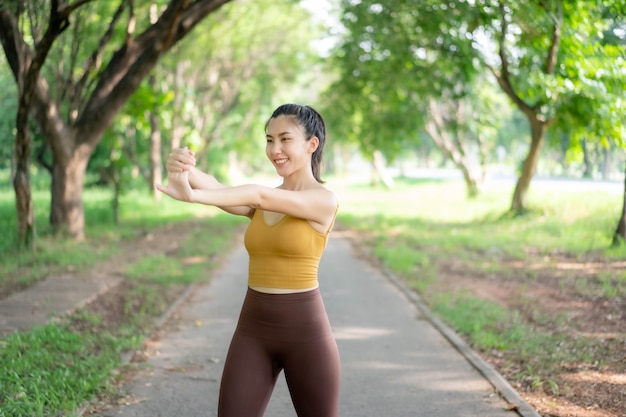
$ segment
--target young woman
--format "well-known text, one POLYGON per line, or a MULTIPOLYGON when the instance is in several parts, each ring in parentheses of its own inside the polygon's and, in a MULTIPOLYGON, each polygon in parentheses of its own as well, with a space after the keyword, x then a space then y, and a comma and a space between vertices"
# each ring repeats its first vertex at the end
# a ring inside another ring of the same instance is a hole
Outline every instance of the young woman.
POLYGON ((224 186, 213 177, 196 169, 194 154, 186 149, 175 149, 167 159, 168 186, 157 185, 157 189, 178 200, 217 206, 230 213, 249 217, 251 221, 245 233, 244 242, 249 255, 248 288, 226 360, 221 383, 218 410, 218 417, 259 417, 263 415, 279 373, 283 370, 298 417, 338 417, 340 367, 339 356, 318 286, 318 266, 336 215, 338 204, 334 194, 321 185, 320 168, 326 133, 323 119, 312 107, 286 103, 275 110, 266 125, 266 154, 283 180, 281 185, 275 188, 256 185, 224 186))

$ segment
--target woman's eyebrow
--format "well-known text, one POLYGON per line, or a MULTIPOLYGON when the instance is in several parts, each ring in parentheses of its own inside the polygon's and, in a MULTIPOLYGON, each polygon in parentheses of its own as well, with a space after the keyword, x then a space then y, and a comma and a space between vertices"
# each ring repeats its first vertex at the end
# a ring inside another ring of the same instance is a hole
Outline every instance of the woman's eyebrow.
MULTIPOLYGON (((276 135, 278 136, 291 135, 292 133, 288 131, 284 131, 286 132, 282 132, 276 135)), ((268 133, 266 133, 266 137, 272 137, 272 135, 268 133)))

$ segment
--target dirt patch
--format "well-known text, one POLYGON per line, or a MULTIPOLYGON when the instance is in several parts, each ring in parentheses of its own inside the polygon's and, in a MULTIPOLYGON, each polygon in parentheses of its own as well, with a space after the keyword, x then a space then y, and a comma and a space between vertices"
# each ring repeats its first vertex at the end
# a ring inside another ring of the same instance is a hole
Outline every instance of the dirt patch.
MULTIPOLYGON (((120 242, 120 249, 115 256, 100 262, 91 269, 97 269, 99 273, 120 274, 130 265, 146 257, 161 255, 172 255, 176 253, 188 235, 201 225, 201 219, 187 222, 171 224, 143 233, 138 237, 120 242)), ((129 316, 137 316, 137 312, 147 307, 143 303, 147 295, 135 293, 133 283, 125 279, 121 284, 114 287, 102 295, 94 299, 83 309, 99 317, 102 328, 112 328, 117 327, 125 323, 129 316)), ((181 285, 158 285, 154 284, 155 290, 159 291, 159 305, 150 306, 154 309, 164 311, 181 296, 187 286, 181 285)), ((151 284, 143 283, 144 288, 151 284)), ((90 274, 86 270, 84 274, 90 274)))
MULTIPOLYGON (((532 257, 523 262, 496 260, 506 266, 496 275, 483 272, 489 268, 475 270, 466 262, 451 260, 436 265, 437 278, 427 291, 446 292, 455 291, 491 301, 511 312, 517 312, 522 322, 563 342, 553 346, 554 351, 570 349, 573 357, 586 357, 572 362, 566 352, 561 362, 548 369, 535 369, 529 372, 536 365, 521 361, 514 352, 496 350, 479 352, 484 359, 495 367, 511 384, 529 404, 545 417, 626 417, 626 299, 623 288, 617 293, 613 290, 623 284, 625 265, 623 261, 589 260, 577 260, 557 255, 548 257, 540 256, 532 257), (576 349, 585 349, 584 355, 579 355, 576 349)), ((546 352, 547 358, 553 353, 546 352)))
MULTIPOLYGON (((177 285, 162 285, 154 283, 144 282, 139 287, 131 280, 122 280, 120 284, 113 287, 99 296, 92 299, 85 305, 81 306, 81 312, 98 319, 96 323, 80 316, 71 323, 77 328, 88 327, 90 331, 97 331, 107 329, 115 329, 128 324, 130 319, 135 320, 132 324, 140 328, 151 329, 153 325, 154 317, 162 314, 184 293, 186 286, 181 284, 177 285), (138 320, 145 321, 139 324, 138 320), (155 291, 159 296, 154 296, 155 291)), ((113 257, 99 262, 91 268, 80 274, 88 274, 96 268, 99 274, 114 274, 123 275, 123 271, 129 266, 146 257, 160 255, 171 255, 176 253, 185 239, 200 224, 198 220, 189 222, 169 225, 143 233, 133 239, 129 239, 119 242, 120 250, 113 257)))

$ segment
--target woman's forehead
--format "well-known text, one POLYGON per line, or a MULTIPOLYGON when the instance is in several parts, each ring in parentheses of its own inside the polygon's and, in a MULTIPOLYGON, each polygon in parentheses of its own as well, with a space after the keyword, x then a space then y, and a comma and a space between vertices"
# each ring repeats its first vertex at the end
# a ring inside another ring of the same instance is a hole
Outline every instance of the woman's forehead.
POLYGON ((280 115, 271 119, 267 126, 267 134, 274 136, 279 135, 283 133, 303 133, 303 130, 294 117, 284 115, 280 115))

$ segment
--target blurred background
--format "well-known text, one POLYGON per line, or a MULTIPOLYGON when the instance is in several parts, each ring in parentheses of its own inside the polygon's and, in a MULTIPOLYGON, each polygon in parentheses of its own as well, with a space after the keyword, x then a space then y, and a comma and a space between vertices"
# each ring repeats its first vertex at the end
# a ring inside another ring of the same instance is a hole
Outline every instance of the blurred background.
POLYGON ((154 191, 154 184, 165 182, 164 161, 171 148, 187 146, 195 152, 199 167, 227 184, 254 182, 275 186, 280 181, 266 157, 264 125, 276 106, 289 102, 312 105, 324 116, 328 132, 322 177, 340 199, 337 232, 350 239, 371 259, 399 276, 547 417, 616 417, 624 415, 626 358, 626 102, 626 3, 622 0, 419 0, 108 0, 0 0, 0 279, 0 300, 58 276, 114 266, 124 281, 117 321, 103 318, 97 309, 81 312, 69 322, 0 340, 0 363, 12 372, 0 372, 0 416, 55 415, 80 407, 111 389, 111 370, 119 365, 119 353, 138 348, 154 321, 189 283, 208 279, 210 270, 229 248, 246 222, 219 214, 215 209, 176 202, 154 191), (78 351, 89 353, 83 362, 72 353, 65 341, 78 351), (91 356, 108 359, 95 366, 91 356))

